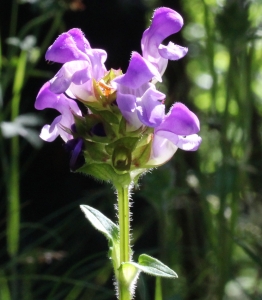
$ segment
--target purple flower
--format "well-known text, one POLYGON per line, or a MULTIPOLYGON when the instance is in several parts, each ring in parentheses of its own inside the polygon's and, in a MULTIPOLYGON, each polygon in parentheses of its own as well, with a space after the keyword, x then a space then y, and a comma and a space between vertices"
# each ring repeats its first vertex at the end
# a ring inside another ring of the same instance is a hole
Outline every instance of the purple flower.
POLYGON ((66 132, 64 128, 70 129, 74 123, 74 118, 73 113, 77 115, 81 115, 81 112, 78 106, 74 100, 68 98, 63 94, 55 94, 50 91, 50 82, 46 82, 39 92, 37 96, 35 104, 35 109, 42 110, 46 108, 52 108, 57 110, 61 115, 55 118, 51 125, 45 125, 42 129, 40 136, 43 140, 50 142, 54 141, 60 134, 62 139, 66 142, 69 140, 73 139, 73 137, 70 133, 66 132))
MULTIPOLYGON (((147 141, 149 147, 152 135, 153 141, 150 159, 146 156, 142 164, 146 167, 156 166, 164 163, 172 157, 178 148, 189 151, 195 151, 199 146, 202 140, 197 134, 199 130, 199 121, 195 114, 184 105, 176 102, 165 115, 165 94, 157 90, 155 83, 161 81, 169 59, 174 60, 180 59, 187 53, 187 49, 170 42, 166 45, 161 44, 165 39, 180 30, 183 25, 183 19, 178 13, 168 8, 163 7, 155 10, 151 25, 144 33, 141 41, 142 55, 136 52, 132 53, 129 65, 125 74, 118 70, 107 71, 105 64, 107 53, 101 49, 92 49, 89 43, 80 29, 72 29, 60 35, 48 49, 46 55, 47 60, 63 64, 61 68, 51 80, 43 86, 38 95, 35 104, 36 109, 54 108, 61 114, 49 125, 45 125, 42 129, 40 137, 46 141, 53 141, 59 134, 65 142, 65 147, 71 154, 70 167, 75 171, 83 162, 83 144, 91 146, 85 152, 86 157, 95 161, 98 157, 98 165, 103 161, 110 164, 110 156, 115 150, 110 148, 119 146, 118 141, 120 135, 127 144, 128 139, 134 136, 143 135, 148 126, 152 128, 146 131, 149 135, 147 141), (81 132, 75 132, 75 115, 83 116, 74 98, 85 104, 89 114, 78 119, 81 132), (121 122, 124 116, 126 123, 121 122), (117 107, 114 105, 116 100, 117 107)), ((139 158, 135 157, 134 161, 139 158)))
POLYGON ((117 104, 123 115, 127 121, 129 126, 135 130, 144 125, 154 127, 160 124, 164 115, 165 106, 162 104, 161 100, 165 99, 165 95, 162 93, 156 90, 155 85, 149 82, 153 77, 161 80, 160 74, 153 65, 145 60, 142 56, 135 52, 133 52, 129 66, 125 74, 114 79, 114 83, 116 83, 117 95, 117 104))
POLYGON ((128 68, 125 74, 113 80, 117 85, 117 104, 131 129, 136 129, 144 125, 151 127, 155 127, 161 124, 165 115, 164 112, 165 107, 162 103, 162 101, 166 96, 154 88, 151 82, 162 81, 161 76, 164 72, 167 65, 168 59, 175 60, 182 58, 187 52, 187 48, 181 47, 170 42, 166 47, 161 42, 170 35, 179 31, 183 25, 183 19, 178 13, 168 8, 163 7, 156 10, 154 14, 151 26, 144 32, 141 43, 143 56, 133 51, 128 68))
POLYGON ((193 151, 197 150, 202 140, 197 134, 200 130, 200 126, 199 121, 196 115, 191 111, 182 103, 175 103, 171 108, 168 114, 164 117, 163 121, 159 126, 155 128, 154 132, 153 145, 152 151, 151 158, 148 164, 151 165, 156 165, 163 164, 171 158, 178 148, 189 151, 193 151))
POLYGON ((183 20, 180 14, 173 10, 165 7, 162 7, 155 10, 153 17, 151 26, 144 32, 141 42, 142 53, 144 58, 155 66, 161 75, 163 74, 167 66, 168 60, 177 60, 183 57, 187 54, 188 49, 175 44, 170 41, 167 46, 160 43, 169 36, 180 31, 183 25, 183 20))
POLYGON ((103 49, 92 49, 89 43, 84 36, 81 30, 74 28, 65 33, 61 34, 48 49, 45 56, 46 60, 55 62, 62 63, 62 67, 51 81, 50 91, 59 94, 64 92, 69 89, 69 93, 74 95, 77 98, 87 101, 89 97, 93 97, 93 90, 92 79, 99 80, 104 76, 107 70, 104 64, 108 55, 103 49))
POLYGON ((138 89, 131 89, 124 86, 118 85, 117 92, 117 103, 120 110, 127 122, 130 127, 130 130, 135 130, 145 125, 151 127, 156 127, 161 123, 164 116, 165 105, 160 101, 165 99, 165 95, 161 92, 157 91, 154 85, 150 83, 146 83, 138 89))

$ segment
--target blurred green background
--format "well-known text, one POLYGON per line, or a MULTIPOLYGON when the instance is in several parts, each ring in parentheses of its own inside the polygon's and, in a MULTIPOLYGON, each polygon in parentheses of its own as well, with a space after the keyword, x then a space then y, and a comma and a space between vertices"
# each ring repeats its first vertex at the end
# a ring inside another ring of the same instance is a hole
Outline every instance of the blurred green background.
POLYGON ((77 27, 83 30, 92 47, 105 49, 108 53, 107 68, 121 68, 125 71, 132 51, 140 51, 140 41, 144 30, 148 27, 153 10, 160 6, 167 6, 178 11, 183 16, 185 25, 180 33, 170 37, 173 42, 189 48, 188 55, 179 61, 170 62, 159 89, 167 94, 167 107, 178 101, 184 103, 199 116, 201 124, 202 145, 197 152, 183 152, 179 150, 170 162, 143 177, 138 188, 133 193, 132 217, 134 258, 145 252, 158 258, 177 272, 179 278, 175 280, 162 279, 162 295, 155 295, 155 280, 143 274, 138 283, 135 299, 148 300, 235 300, 262 299, 262 83, 262 0, 256 0, 85 0, 37 0, 5 1, 0 2, 1 35, 0 40, 0 127, 1 175, 0 190, 0 300, 50 300, 115 299, 111 266, 107 256, 107 242, 85 219, 79 208, 79 204, 88 204, 98 209, 111 219, 116 219, 114 189, 109 185, 69 171, 69 156, 64 152, 62 140, 43 144, 38 137, 42 125, 50 122, 56 115, 55 111, 34 111, 34 101, 40 87, 53 76, 60 66, 56 64, 50 65, 45 62, 44 55, 47 48, 61 32, 77 27))

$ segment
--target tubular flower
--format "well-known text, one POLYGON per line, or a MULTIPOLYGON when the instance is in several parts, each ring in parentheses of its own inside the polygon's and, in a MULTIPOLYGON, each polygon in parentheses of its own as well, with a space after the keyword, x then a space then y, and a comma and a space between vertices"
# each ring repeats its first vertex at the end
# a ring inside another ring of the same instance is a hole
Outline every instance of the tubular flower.
POLYGON ((155 128, 154 133, 153 145, 150 159, 149 164, 156 165, 162 164, 173 156, 177 149, 179 148, 183 150, 192 151, 197 150, 202 140, 196 133, 198 133, 200 129, 199 121, 195 114, 189 110, 186 106, 181 103, 175 103, 171 108, 168 114, 164 117, 163 121, 159 126, 155 128))
POLYGON ((81 116, 81 112, 78 106, 74 100, 68 98, 63 94, 55 94, 50 91, 50 84, 48 81, 41 89, 38 94, 36 100, 35 105, 35 109, 42 110, 46 108, 52 108, 56 110, 62 114, 55 118, 51 125, 45 125, 42 129, 40 136, 44 140, 50 142, 54 141, 59 134, 62 139, 66 142, 74 137, 72 135, 64 130, 64 128, 70 128, 74 123, 74 114, 81 116))
POLYGON ((93 95, 93 90, 92 79, 99 80, 104 76, 107 70, 104 64, 108 55, 103 49, 92 49, 89 43, 84 36, 81 30, 74 28, 65 33, 61 34, 48 49, 45 56, 46 60, 54 62, 63 63, 62 67, 51 81, 50 90, 56 93, 62 93, 69 89, 70 91, 76 98, 85 99, 93 95))
POLYGON ((161 76, 167 67, 168 59, 173 60, 178 60, 187 54, 187 48, 176 45, 171 42, 166 46, 160 43, 170 35, 178 32, 183 27, 183 19, 176 11, 163 7, 156 10, 153 16, 151 27, 145 30, 142 38, 141 45, 143 56, 138 53, 133 52, 127 71, 124 75, 118 77, 113 81, 117 83, 118 88, 117 97, 117 102, 123 115, 127 115, 129 124, 135 128, 139 127, 138 118, 143 125, 154 127, 160 125, 164 117, 164 105, 159 101, 164 99, 165 95, 154 90, 149 82, 162 81, 161 76), (132 106, 128 103, 126 102, 132 102, 132 106), (131 106, 132 111, 128 110, 131 106))
POLYGON ((183 19, 180 14, 173 10, 165 7, 161 7, 155 11, 153 17, 151 26, 145 31, 142 37, 141 44, 142 49, 143 57, 154 65, 162 76, 167 66, 168 60, 177 60, 183 57, 187 54, 188 49, 175 44, 170 41, 167 46, 161 44, 164 39, 171 35, 180 31, 183 25, 183 19))
POLYGON ((182 58, 187 53, 187 49, 169 42, 167 46, 162 44, 163 40, 180 30, 183 25, 183 19, 178 13, 168 8, 163 7, 155 10, 150 27, 144 32, 141 43, 142 55, 136 52, 132 53, 128 68, 124 75, 121 70, 107 70, 105 66, 107 55, 105 50, 92 48, 80 29, 72 29, 60 35, 48 49, 46 55, 47 60, 63 64, 61 68, 53 78, 43 86, 37 97, 35 105, 36 109, 52 108, 57 110, 60 114, 50 125, 45 125, 40 133, 41 138, 47 141, 53 141, 59 134, 66 144, 65 148, 72 153, 70 164, 71 169, 87 173, 101 179, 105 179, 102 174, 112 177, 128 176, 133 180, 147 169, 164 163, 172 157, 178 148, 189 151, 197 150, 201 142, 201 138, 197 134, 200 128, 198 117, 181 103, 175 103, 165 115, 164 94, 156 89, 155 82, 161 82, 168 60, 176 60, 182 58), (86 112, 80 110, 78 105, 80 101, 86 108, 86 112), (79 167, 79 159, 82 155, 84 159, 84 165, 79 167))

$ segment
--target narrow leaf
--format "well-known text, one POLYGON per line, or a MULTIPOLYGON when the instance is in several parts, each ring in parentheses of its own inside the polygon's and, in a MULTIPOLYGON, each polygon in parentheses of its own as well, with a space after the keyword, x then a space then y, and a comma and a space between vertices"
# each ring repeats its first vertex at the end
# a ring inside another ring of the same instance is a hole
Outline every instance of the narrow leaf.
POLYGON ((129 262, 145 273, 155 276, 170 278, 176 278, 178 277, 176 273, 171 269, 158 260, 145 254, 143 254, 139 256, 139 263, 129 262))
POLYGON ((106 238, 110 240, 115 241, 118 239, 118 234, 119 230, 118 226, 105 216, 99 211, 89 206, 85 205, 80 205, 81 210, 82 210, 86 217, 95 228, 106 236, 106 238))

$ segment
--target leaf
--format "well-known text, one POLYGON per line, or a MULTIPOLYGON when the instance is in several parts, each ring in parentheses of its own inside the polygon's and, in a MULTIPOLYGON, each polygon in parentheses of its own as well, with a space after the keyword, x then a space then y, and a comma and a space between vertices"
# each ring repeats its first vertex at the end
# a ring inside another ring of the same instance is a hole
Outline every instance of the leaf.
POLYGON ((150 275, 162 277, 171 278, 176 278, 178 277, 176 273, 171 269, 158 260, 148 255, 144 254, 143 254, 139 256, 139 261, 138 263, 130 262, 129 263, 134 265, 135 266, 140 270, 150 275))
POLYGON ((129 185, 131 181, 130 175, 129 173, 117 174, 111 165, 104 163, 91 163, 87 164, 87 163, 76 171, 81 172, 93 176, 98 179, 111 182, 115 185, 120 185, 122 186, 129 185))
POLYGON ((82 210, 86 217, 95 228, 106 236, 106 238, 112 241, 116 241, 118 240, 118 236, 119 230, 118 226, 105 216, 99 211, 89 206, 85 205, 80 205, 81 210, 82 210))

